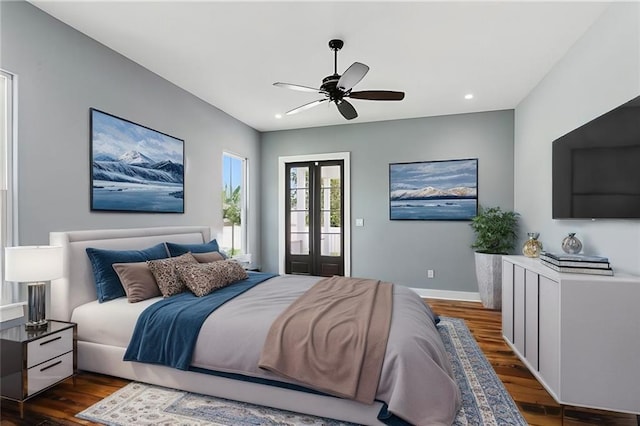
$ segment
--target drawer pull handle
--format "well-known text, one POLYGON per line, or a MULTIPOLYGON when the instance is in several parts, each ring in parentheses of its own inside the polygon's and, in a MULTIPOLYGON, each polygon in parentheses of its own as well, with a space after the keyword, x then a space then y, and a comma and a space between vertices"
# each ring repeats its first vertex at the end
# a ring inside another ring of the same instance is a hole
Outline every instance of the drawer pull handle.
POLYGON ((58 340, 62 339, 62 336, 59 336, 52 339, 45 341, 41 343, 40 342, 40 346, 42 346, 55 341, 58 340))
POLYGON ((40 369, 40 372, 42 372, 51 368, 55 367, 57 365, 62 363, 62 361, 60 360, 48 366, 44 367, 40 369))

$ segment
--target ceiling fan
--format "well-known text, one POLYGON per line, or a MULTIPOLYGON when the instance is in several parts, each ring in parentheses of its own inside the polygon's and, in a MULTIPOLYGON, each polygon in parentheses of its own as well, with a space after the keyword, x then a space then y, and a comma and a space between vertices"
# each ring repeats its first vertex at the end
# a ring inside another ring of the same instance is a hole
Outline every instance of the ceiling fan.
POLYGON ((334 102, 342 115, 346 120, 351 120, 359 116, 352 104, 344 98, 368 100, 387 101, 398 101, 404 99, 404 92, 380 90, 352 91, 353 86, 360 82, 369 70, 368 66, 359 62, 355 62, 341 75, 337 73, 337 52, 343 47, 344 41, 337 39, 329 40, 329 48, 334 51, 334 74, 326 77, 322 80, 322 84, 319 89, 311 87, 287 83, 278 82, 274 83, 274 86, 286 88, 300 91, 317 93, 325 95, 325 97, 306 104, 286 112, 286 115, 292 115, 311 108, 327 101, 334 102))

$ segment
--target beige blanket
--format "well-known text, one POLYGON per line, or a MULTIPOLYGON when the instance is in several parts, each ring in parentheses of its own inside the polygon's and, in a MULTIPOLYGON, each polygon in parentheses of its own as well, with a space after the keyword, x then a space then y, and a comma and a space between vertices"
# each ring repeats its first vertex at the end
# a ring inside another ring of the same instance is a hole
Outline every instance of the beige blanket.
POLYGON ((267 336, 259 362, 259 367, 295 380, 326 393, 370 404, 374 401, 382 367, 388 339, 392 312, 392 285, 378 280, 336 277, 321 280, 300 297, 274 321, 267 336))

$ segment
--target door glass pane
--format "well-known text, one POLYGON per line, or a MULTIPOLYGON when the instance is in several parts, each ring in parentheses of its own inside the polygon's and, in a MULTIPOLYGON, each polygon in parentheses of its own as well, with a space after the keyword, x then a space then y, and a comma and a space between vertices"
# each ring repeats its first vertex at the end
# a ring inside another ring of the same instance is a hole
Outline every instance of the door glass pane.
POLYGON ((290 192, 290 203, 292 211, 301 210, 309 210, 309 189, 292 189, 290 192))
POLYGON ((322 187, 329 187, 330 180, 335 179, 340 179, 340 165, 332 165, 330 166, 321 166, 321 175, 323 180, 322 183, 322 187))
POLYGON ((322 232, 329 232, 331 231, 330 212, 324 209, 321 213, 321 224, 322 232))
POLYGON ((308 188, 309 178, 309 167, 291 167, 290 172, 290 188, 293 189, 299 188, 298 189, 308 188))
POLYGON ((341 237, 340 233, 321 233, 321 256, 341 256, 341 237))
POLYGON ((341 210, 337 209, 335 209, 330 210, 330 221, 331 226, 337 230, 341 229, 341 210))
POLYGON ((326 210, 333 209, 339 211, 341 206, 340 203, 341 197, 340 186, 340 181, 337 179, 333 179, 332 182, 333 187, 321 189, 321 209, 326 210))
POLYGON ((304 233, 309 233, 309 213, 306 211, 296 211, 290 212, 291 228, 291 232, 304 233))
POLYGON ((309 212, 304 210, 302 211, 290 211, 291 236, 290 254, 298 254, 309 255, 309 234, 310 230, 309 225, 309 212))
POLYGON ((291 232, 290 250, 290 254, 295 255, 309 255, 309 236, 308 232, 305 233, 291 232))
POLYGON ((309 255, 310 251, 309 246, 310 239, 309 234, 310 230, 309 201, 310 194, 309 185, 309 166, 302 167, 292 167, 289 174, 290 184, 290 209, 289 213, 290 219, 290 254, 297 255, 309 255))
POLYGON ((321 192, 320 196, 321 212, 321 240, 321 256, 341 256, 341 215, 342 211, 340 187, 341 187, 340 173, 341 167, 337 165, 321 166, 321 192))
MULTIPOLYGON (((340 174, 340 166, 323 166, 321 169, 321 201, 321 210, 331 212, 330 219, 328 225, 335 228, 340 228, 341 226, 341 213, 342 209, 341 202, 341 193, 340 189, 341 185, 340 174)), ((334 231, 339 233, 339 229, 334 231)))

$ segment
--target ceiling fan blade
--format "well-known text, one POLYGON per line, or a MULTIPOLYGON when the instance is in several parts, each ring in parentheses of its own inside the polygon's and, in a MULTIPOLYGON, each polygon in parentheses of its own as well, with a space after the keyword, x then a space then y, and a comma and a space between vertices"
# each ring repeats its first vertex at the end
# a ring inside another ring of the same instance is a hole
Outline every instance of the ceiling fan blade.
POLYGON ((358 115, 355 109, 352 104, 347 101, 343 99, 341 101, 337 102, 336 103, 339 111, 343 116, 345 119, 350 120, 354 119, 359 116, 358 115))
POLYGON ((390 101, 396 101, 403 100, 405 95, 404 92, 393 91, 377 90, 371 90, 369 91, 362 91, 352 92, 346 96, 355 99, 369 100, 390 101))
POLYGON ((273 83, 274 86, 300 91, 307 92, 319 93, 323 93, 325 92, 320 89, 314 88, 306 86, 299 85, 279 82, 273 83))
POLYGON ((287 115, 292 115, 306 110, 316 106, 325 101, 327 101, 326 97, 325 99, 320 99, 306 104, 299 107, 293 109, 285 113, 287 115))
POLYGON ((337 83, 337 87, 343 91, 348 91, 360 81, 365 76, 369 69, 370 68, 366 65, 358 62, 354 62, 343 74, 340 78, 337 83))

